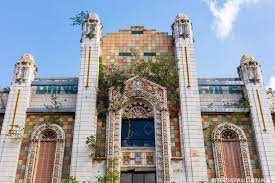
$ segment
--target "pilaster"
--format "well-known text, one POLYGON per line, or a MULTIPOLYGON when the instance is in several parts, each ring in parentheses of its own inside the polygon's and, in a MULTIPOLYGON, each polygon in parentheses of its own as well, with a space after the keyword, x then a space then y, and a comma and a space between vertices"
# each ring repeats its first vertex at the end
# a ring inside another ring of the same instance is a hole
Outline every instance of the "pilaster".
POLYGON ((208 181, 205 151, 201 118, 200 106, 200 102, 198 89, 197 76, 197 72, 195 58, 195 51, 193 34, 192 29, 192 24, 186 15, 182 14, 178 14, 174 23, 172 26, 173 30, 173 34, 175 42, 175 50, 176 56, 178 60, 179 78, 180 95, 181 117, 180 125, 182 129, 181 132, 182 146, 182 150, 184 158, 184 165, 186 177, 186 182, 191 182, 208 181))
POLYGON ((83 24, 83 32, 81 40, 81 58, 80 73, 79 78, 77 99, 76 112, 75 124, 74 131, 73 143, 71 167, 71 175, 76 177, 79 181, 87 181, 96 182, 96 171, 91 158, 89 155, 90 153, 85 143, 87 137, 91 135, 96 136, 97 120, 96 102, 97 94, 98 80, 99 66, 100 46, 100 42, 102 26, 98 17, 96 14, 89 14, 83 24))

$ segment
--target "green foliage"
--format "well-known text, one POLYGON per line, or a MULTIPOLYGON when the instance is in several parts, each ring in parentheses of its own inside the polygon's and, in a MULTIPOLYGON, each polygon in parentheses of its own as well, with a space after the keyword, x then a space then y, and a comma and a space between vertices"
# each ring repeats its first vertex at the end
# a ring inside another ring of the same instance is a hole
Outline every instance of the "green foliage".
POLYGON ((85 142, 87 146, 91 152, 90 156, 93 157, 95 153, 96 143, 96 137, 92 135, 91 135, 87 137, 85 142))
POLYGON ((6 87, 4 88, 3 89, 4 94, 5 93, 9 93, 10 91, 10 87, 6 87))
POLYGON ((51 101, 49 105, 44 105, 47 110, 48 110, 49 114, 49 118, 47 120, 47 124, 57 124, 61 126, 62 126, 61 116, 58 112, 58 110, 62 109, 62 103, 57 96, 58 95, 52 94, 51 99, 51 101))
POLYGON ((22 139, 23 135, 24 128, 17 124, 16 125, 12 125, 9 127, 11 127, 7 135, 6 136, 11 138, 14 142, 18 142, 22 139))
POLYGON ((75 178, 77 177, 70 176, 70 177, 64 180, 63 179, 63 183, 79 183, 79 181, 75 178))
POLYGON ((71 26, 81 26, 82 24, 86 19, 88 15, 88 11, 82 11, 76 15, 75 16, 70 18, 71 22, 72 20, 71 26))
MULTIPOLYGON (((99 72, 99 86, 98 101, 101 106, 98 114, 105 116, 108 108, 110 105, 108 96, 109 92, 109 88, 114 87, 120 90, 120 93, 123 93, 125 87, 124 82, 130 78, 136 76, 140 76, 148 80, 167 88, 168 104, 173 105, 179 105, 179 95, 177 90, 178 88, 178 77, 177 60, 172 56, 164 56, 160 57, 156 57, 156 60, 151 62, 140 61, 133 64, 129 67, 120 67, 114 64, 110 66, 105 66, 100 61, 99 72)), ((114 110, 119 106, 113 106, 114 110)))
POLYGON ((106 170, 106 171, 103 175, 99 175, 95 178, 97 178, 99 183, 115 183, 119 182, 120 177, 120 173, 116 170, 116 168, 118 165, 119 159, 115 157, 110 157, 108 160, 109 165, 106 170))
POLYGON ((270 114, 272 115, 272 119, 275 124, 275 113, 270 114))
POLYGON ((92 135, 91 135, 87 137, 85 142, 91 153, 90 152, 90 157, 103 157, 104 155, 104 139, 100 137, 96 137, 92 135))
MULTIPOLYGON (((78 181, 76 177, 72 176, 71 176, 66 179, 62 180, 62 183, 80 183, 80 181, 78 181)), ((87 183, 89 182, 83 181, 81 182, 83 183, 87 183)))

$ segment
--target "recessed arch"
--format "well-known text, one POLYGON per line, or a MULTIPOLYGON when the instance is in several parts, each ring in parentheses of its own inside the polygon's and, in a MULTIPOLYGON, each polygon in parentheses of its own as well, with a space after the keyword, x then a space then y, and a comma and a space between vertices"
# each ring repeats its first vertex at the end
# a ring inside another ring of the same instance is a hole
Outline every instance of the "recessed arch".
POLYGON ((253 176, 248 147, 247 140, 246 136, 242 129, 235 125, 231 123, 224 123, 215 127, 212 133, 212 142, 215 164, 216 173, 216 177, 222 180, 228 178, 240 178, 246 180, 252 180, 253 176))
MULTIPOLYGON (((151 110, 151 111, 145 108, 143 103, 143 113, 148 116, 152 115, 154 119, 155 129, 158 129, 157 133, 155 133, 155 139, 156 143, 155 148, 155 155, 157 155, 156 162, 155 161, 156 169, 156 176, 157 182, 170 182, 170 168, 171 150, 169 146, 170 142, 170 135, 169 114, 167 106, 167 98, 166 89, 159 85, 138 76, 137 76, 130 79, 125 82, 125 91, 121 94, 117 88, 111 88, 109 94, 110 103, 108 119, 108 145, 107 160, 111 157, 121 157, 121 121, 125 112, 128 106, 136 102, 145 103, 151 110)), ((115 168, 115 171, 120 172, 120 165, 115 168)), ((108 169, 110 167, 108 161, 107 162, 108 169)))
POLYGON ((24 182, 39 182, 43 180, 49 180, 54 183, 58 183, 61 182, 61 178, 63 161, 65 141, 65 134, 63 129, 59 125, 55 124, 42 124, 36 128, 32 134, 31 139, 31 143, 28 155, 27 165, 25 174, 25 178, 24 182), (46 162, 47 166, 43 166, 46 162), (45 175, 45 172, 49 173, 45 175))

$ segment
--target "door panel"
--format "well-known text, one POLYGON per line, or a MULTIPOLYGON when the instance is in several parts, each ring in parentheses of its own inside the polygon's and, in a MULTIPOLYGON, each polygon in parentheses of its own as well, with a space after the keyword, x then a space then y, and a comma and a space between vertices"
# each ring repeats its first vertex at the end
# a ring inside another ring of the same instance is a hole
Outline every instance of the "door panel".
POLYGON ((153 172, 131 172, 123 173, 122 171, 121 176, 121 183, 155 183, 156 181, 156 174, 153 172))

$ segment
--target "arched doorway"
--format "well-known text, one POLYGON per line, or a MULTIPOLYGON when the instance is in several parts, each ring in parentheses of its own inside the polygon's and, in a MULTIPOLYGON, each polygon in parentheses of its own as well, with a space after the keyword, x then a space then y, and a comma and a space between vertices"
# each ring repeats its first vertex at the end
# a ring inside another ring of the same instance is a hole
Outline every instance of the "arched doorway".
POLYGON ((247 181, 250 182, 253 177, 252 170, 247 142, 245 134, 239 127, 233 124, 229 123, 225 123, 219 125, 214 129, 212 134, 213 148, 217 178, 219 178, 222 183, 222 181, 231 180, 247 181))
POLYGON ((63 130, 59 125, 53 124, 48 125, 44 124, 37 127, 34 131, 32 135, 30 148, 29 150, 26 170, 24 182, 49 183, 57 183, 61 182, 61 177, 63 161, 64 149, 65 138, 65 134, 63 130))

